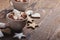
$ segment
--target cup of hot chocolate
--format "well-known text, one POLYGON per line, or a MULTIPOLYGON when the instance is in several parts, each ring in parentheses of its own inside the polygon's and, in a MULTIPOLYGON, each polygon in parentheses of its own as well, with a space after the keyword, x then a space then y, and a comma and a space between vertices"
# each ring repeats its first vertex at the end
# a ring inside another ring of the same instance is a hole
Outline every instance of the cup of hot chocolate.
POLYGON ((27 0, 11 0, 12 4, 13 2, 13 6, 16 10, 17 9, 21 11, 25 11, 28 7, 28 3, 29 4, 27 0))
POLYGON ((24 28, 27 22, 27 15, 25 14, 25 12, 21 12, 20 15, 18 15, 18 12, 16 16, 13 12, 11 12, 7 14, 6 19, 7 19, 8 23, 10 25, 10 27, 12 30, 14 30, 14 31, 21 31, 24 28), (17 16, 18 15, 18 16, 17 16))

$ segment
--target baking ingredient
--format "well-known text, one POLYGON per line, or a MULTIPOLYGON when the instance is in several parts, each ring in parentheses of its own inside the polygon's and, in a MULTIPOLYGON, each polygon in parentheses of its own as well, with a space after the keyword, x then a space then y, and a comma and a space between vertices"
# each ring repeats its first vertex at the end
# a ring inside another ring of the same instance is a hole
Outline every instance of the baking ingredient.
POLYGON ((25 19, 27 16, 25 12, 21 12, 21 17, 23 17, 25 19))

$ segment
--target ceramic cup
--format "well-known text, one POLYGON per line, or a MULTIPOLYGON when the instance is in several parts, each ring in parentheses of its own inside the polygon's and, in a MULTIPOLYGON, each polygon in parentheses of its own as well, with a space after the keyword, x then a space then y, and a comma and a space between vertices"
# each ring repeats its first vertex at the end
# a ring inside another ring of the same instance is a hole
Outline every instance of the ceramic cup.
POLYGON ((19 29, 19 31, 23 29, 25 26, 27 22, 27 18, 26 18, 22 20, 15 20, 11 18, 9 18, 10 13, 8 13, 6 17, 8 24, 9 24, 11 29, 15 31, 18 31, 19 29))
POLYGON ((13 2, 13 7, 18 10, 23 11, 25 11, 28 7, 28 3, 29 5, 28 1, 26 2, 16 2, 15 0, 11 0, 12 4, 13 2))

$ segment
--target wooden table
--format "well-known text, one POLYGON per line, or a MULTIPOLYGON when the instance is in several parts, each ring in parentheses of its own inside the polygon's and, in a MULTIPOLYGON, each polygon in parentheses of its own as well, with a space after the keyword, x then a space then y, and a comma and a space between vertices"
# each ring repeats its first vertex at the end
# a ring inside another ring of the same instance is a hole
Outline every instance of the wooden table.
MULTIPOLYGON (((59 20, 60 16, 59 17, 60 13, 59 15, 60 12, 57 10, 60 10, 60 8, 59 4, 60 4, 59 0, 33 0, 29 1, 32 2, 28 5, 30 5, 30 7, 26 9, 31 9, 35 11, 35 12, 39 12, 41 14, 41 18, 39 19, 35 19, 35 22, 39 24, 39 28, 38 26, 37 28, 33 30, 31 29, 27 29, 26 27, 23 29, 24 31, 23 30, 24 34, 28 37, 25 39, 20 39, 23 40, 49 40, 52 35, 55 31, 60 22, 59 23, 60 18, 59 20), (58 13, 58 14, 57 15, 57 13, 58 13)), ((8 6, 9 4, 8 5, 9 1, 7 0, 6 1, 2 0, 3 1, 0 0, 0 5, 4 4, 2 5, 6 5, 2 7, 0 6, 0 9, 2 9, 6 7, 7 4, 8 6), (7 1, 8 1, 8 2, 7 3, 7 1)), ((5 40, 5 39, 8 40, 13 40, 13 38, 10 36, 9 37, 7 36, 3 38, 0 39, 5 40)), ((0 19, 1 22, 6 22, 6 19, 4 18, 2 19, 0 19)), ((5 9, 7 9, 11 6, 9 6, 5 9)), ((18 40, 19 39, 15 39, 14 40, 18 40)))

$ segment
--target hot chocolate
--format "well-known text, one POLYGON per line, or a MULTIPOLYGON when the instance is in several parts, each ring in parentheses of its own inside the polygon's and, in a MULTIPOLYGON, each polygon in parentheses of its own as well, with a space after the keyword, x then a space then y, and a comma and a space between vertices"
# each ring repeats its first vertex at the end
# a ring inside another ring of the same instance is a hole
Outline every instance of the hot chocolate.
POLYGON ((8 17, 15 20, 22 20, 26 18, 28 16, 24 13, 26 12, 21 12, 19 15, 17 12, 17 15, 14 13, 12 11, 8 17))
POLYGON ((26 0, 14 0, 17 2, 26 2, 26 0))

